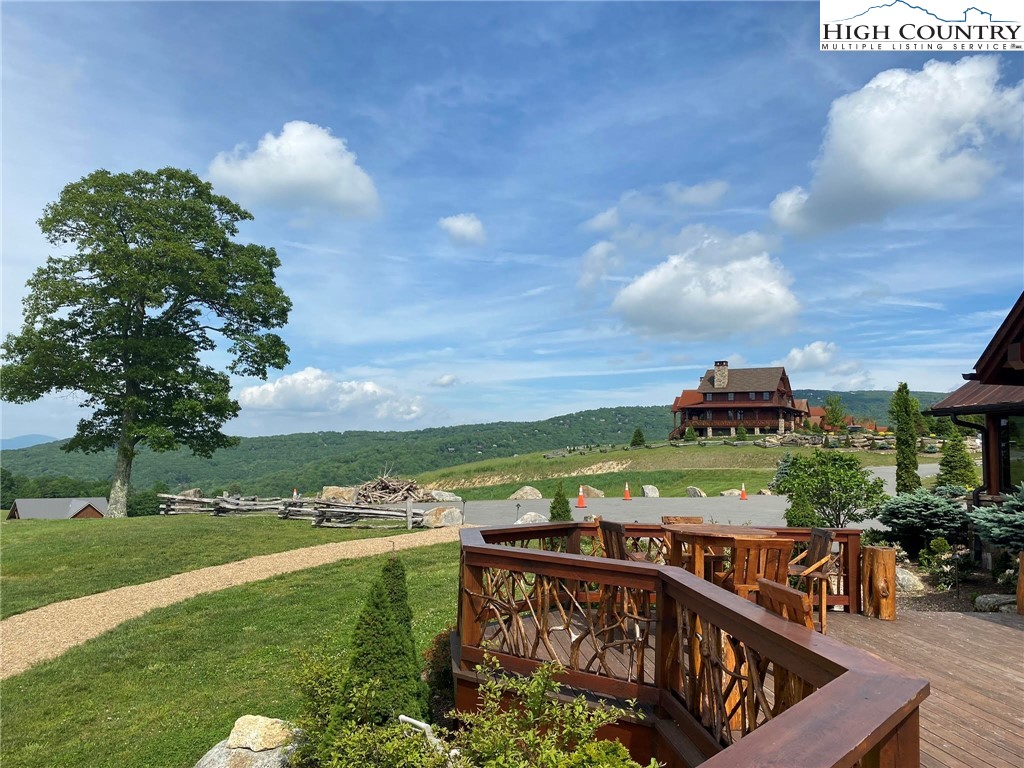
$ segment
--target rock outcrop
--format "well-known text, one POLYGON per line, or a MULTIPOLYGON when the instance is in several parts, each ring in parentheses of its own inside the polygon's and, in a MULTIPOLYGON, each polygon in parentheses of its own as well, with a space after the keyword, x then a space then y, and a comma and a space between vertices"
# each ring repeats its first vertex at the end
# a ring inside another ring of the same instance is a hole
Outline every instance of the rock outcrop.
POLYGON ((532 500, 544 498, 538 489, 531 486, 524 486, 509 496, 509 500, 532 500))

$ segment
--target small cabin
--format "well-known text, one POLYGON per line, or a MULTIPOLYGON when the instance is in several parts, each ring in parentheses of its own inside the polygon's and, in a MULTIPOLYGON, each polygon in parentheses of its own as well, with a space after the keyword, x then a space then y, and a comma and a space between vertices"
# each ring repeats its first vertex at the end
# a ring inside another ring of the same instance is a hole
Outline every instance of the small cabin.
POLYGON ((107 499, 100 497, 92 498, 55 498, 33 499, 16 499, 6 519, 44 519, 51 520, 101 518, 106 516, 108 505, 107 499))

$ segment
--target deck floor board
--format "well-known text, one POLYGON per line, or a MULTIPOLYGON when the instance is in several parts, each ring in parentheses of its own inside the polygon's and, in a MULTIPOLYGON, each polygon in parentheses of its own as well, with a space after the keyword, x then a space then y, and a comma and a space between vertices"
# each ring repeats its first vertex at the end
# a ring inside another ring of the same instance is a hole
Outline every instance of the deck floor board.
POLYGON ((1024 644, 1024 617, 1004 614, 994 615, 955 613, 902 612, 893 623, 838 613, 829 615, 829 633, 832 637, 880 656, 911 674, 930 680, 931 694, 921 706, 922 768, 1024 768, 1024 644))

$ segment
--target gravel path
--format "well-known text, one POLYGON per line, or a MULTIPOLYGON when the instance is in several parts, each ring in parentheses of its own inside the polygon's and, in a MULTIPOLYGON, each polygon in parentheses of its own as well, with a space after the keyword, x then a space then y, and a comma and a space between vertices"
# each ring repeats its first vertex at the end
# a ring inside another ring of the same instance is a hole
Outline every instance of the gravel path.
POLYGON ((0 622, 0 680, 15 675, 40 662, 58 657, 69 649, 159 607, 167 606, 198 595, 346 559, 352 559, 458 540, 460 528, 448 527, 383 538, 366 539, 320 545, 251 558, 218 566, 208 567, 143 584, 123 587, 97 594, 60 602, 10 617, 0 622))

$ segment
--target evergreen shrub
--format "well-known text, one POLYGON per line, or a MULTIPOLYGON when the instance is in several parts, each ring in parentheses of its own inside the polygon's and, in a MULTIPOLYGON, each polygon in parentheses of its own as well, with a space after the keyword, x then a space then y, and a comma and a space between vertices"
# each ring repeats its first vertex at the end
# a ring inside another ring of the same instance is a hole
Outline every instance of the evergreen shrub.
POLYGON ((975 507, 969 515, 974 523, 976 532, 992 545, 1005 548, 1014 554, 1024 551, 1024 482, 1011 495, 1007 496, 1005 502, 999 506, 991 506, 975 507))
POLYGON ((565 493, 562 480, 559 480, 557 487, 549 508, 549 519, 551 522, 562 521, 574 521, 569 503, 565 493))
POLYGON ((890 529, 892 538, 903 546, 912 558, 916 558, 930 540, 939 537, 956 541, 964 538, 969 520, 966 510, 962 505, 935 495, 922 488, 892 497, 881 504, 878 510, 878 519, 890 529))

